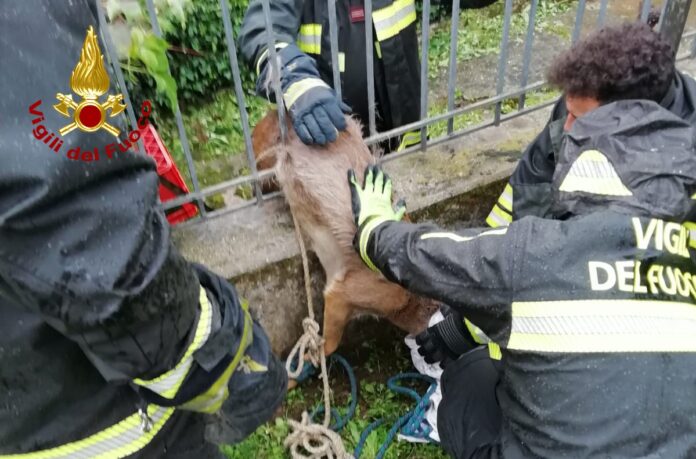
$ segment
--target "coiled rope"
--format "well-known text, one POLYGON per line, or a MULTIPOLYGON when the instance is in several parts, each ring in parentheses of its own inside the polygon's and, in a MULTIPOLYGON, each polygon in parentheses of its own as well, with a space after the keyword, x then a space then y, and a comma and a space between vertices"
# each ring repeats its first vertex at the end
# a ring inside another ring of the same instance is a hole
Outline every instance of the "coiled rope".
POLYGON ((314 317, 314 310, 306 249, 299 225, 291 208, 293 221, 302 259, 304 279, 307 300, 308 316, 302 322, 304 332, 291 351, 286 362, 286 369, 290 378, 298 378, 302 372, 304 365, 299 363, 307 361, 320 368, 323 383, 324 413, 324 420, 322 424, 314 424, 306 410, 302 415, 301 421, 287 420, 292 430, 284 442, 285 447, 289 448, 293 459, 318 459, 322 458, 337 459, 344 459, 353 458, 346 451, 340 436, 329 428, 331 417, 330 393, 324 348, 324 340, 319 333, 320 328, 314 317), (292 367, 293 362, 298 362, 294 370, 292 367))

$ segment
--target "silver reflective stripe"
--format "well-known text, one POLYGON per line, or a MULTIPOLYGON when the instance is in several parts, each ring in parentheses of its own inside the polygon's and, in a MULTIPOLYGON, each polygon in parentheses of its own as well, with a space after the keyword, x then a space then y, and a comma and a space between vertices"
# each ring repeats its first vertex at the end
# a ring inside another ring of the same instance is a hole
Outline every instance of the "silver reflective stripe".
POLYGON ((396 35, 402 30, 416 20, 416 12, 414 0, 396 0, 391 6, 384 8, 373 13, 374 25, 378 41, 383 41, 396 35))
POLYGON ((205 344, 211 333, 212 321, 213 314, 211 305, 208 299, 205 289, 200 286, 199 295, 199 301, 200 313, 196 324, 194 338, 181 359, 173 369, 151 380, 143 380, 137 377, 134 381, 135 384, 142 386, 166 398, 171 399, 175 397, 181 385, 192 366, 194 361, 193 354, 205 344))
POLYGON ((464 321, 467 328, 473 339, 479 344, 483 344, 491 342, 490 338, 478 327, 465 318, 464 321))
POLYGON ((632 193, 622 182, 619 176, 610 162, 599 150, 589 150, 582 153, 574 162, 560 186, 560 191, 571 192, 582 192, 602 195, 619 196, 630 196, 632 193))
POLYGON ((473 240, 483 236, 498 235, 505 235, 507 231, 507 227, 495 229, 487 230, 473 236, 462 236, 454 233, 448 232, 442 232, 424 233, 420 238, 421 240, 434 239, 441 239, 445 238, 457 242, 465 242, 473 240))
POLYGON ((137 413, 131 415, 118 423, 87 438, 49 449, 23 454, 0 455, 1 459, 90 459, 94 458, 107 459, 119 459, 129 456, 145 447, 161 429, 174 412, 174 408, 166 408, 153 405, 149 405, 147 409, 148 415, 151 422, 149 430, 145 431, 143 427, 141 415, 137 413))
POLYGON ((644 300, 573 300, 561 301, 512 302, 512 325, 507 349, 549 352, 696 352, 696 306, 688 303, 644 300))
POLYGON ((301 26, 297 42, 299 48, 304 52, 312 54, 321 54, 321 46, 322 24, 305 24, 301 26))
POLYGON ((503 192, 499 198, 498 203, 502 209, 512 214, 513 208, 513 190, 511 185, 507 184, 503 192))
POLYGON ((506 213, 504 214, 509 216, 506 219, 501 212, 505 212, 498 206, 494 205, 486 220, 486 223, 493 228, 497 228, 504 227, 508 226, 511 222, 513 218, 506 213))

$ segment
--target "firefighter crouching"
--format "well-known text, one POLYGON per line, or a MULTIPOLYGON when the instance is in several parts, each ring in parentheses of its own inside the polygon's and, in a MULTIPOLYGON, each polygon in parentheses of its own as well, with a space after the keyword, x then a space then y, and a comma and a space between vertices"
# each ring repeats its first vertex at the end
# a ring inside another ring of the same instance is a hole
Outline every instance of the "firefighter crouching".
POLYGON ((447 366, 442 378, 443 398, 438 414, 438 427, 444 449, 455 458, 603 457, 621 458, 649 457, 690 458, 696 454, 696 267, 690 256, 694 247, 684 223, 696 206, 696 161, 693 126, 654 102, 630 100, 608 103, 575 120, 561 144, 551 187, 554 220, 528 216, 498 229, 473 229, 454 234, 431 225, 398 222, 392 205, 390 180, 378 169, 367 171, 364 186, 351 179, 356 222, 359 226, 356 247, 366 264, 412 291, 442 301, 463 314, 498 345, 502 360, 492 360, 486 347, 475 348, 447 366))
MULTIPOLYGON (((696 124, 696 81, 688 75, 676 70, 672 46, 643 22, 635 22, 605 27, 591 34, 557 57, 549 68, 548 80, 564 93, 555 106, 551 118, 542 131, 527 148, 511 177, 487 218, 486 223, 492 227, 499 228, 525 216, 557 217, 552 210, 552 181, 564 133, 571 129, 574 121, 600 106, 617 100, 640 99, 652 100, 691 125, 696 124)), ((416 338, 420 352, 428 363, 439 362, 443 366, 463 353, 480 344, 487 344, 493 357, 498 355, 497 346, 479 329, 455 310, 450 310, 443 321, 431 327, 416 338)), ((683 224, 696 234, 696 213, 683 224)), ((656 13, 648 22, 654 25, 659 17, 656 13)))

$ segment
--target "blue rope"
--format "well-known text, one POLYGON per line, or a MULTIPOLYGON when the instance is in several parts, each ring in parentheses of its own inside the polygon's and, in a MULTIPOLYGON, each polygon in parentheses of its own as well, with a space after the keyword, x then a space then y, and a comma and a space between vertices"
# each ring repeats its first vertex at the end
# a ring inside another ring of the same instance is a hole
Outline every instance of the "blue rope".
MULTIPOLYGON (((429 435, 432 430, 430 426, 423 426, 423 422, 428 406, 430 398, 437 386, 436 381, 431 377, 417 373, 401 373, 389 379, 387 383, 388 388, 396 393, 409 396, 416 400, 416 406, 405 414, 397 419, 390 429, 385 440, 379 449, 376 459, 382 459, 396 436, 401 431, 404 435, 429 440, 429 435), (397 382, 406 379, 419 379, 430 383, 430 386, 422 398, 415 390, 398 385, 397 382)), ((359 458, 365 443, 369 435, 378 427, 385 422, 382 420, 377 420, 369 425, 362 433, 354 453, 354 458, 359 458)))
MULTIPOLYGON (((431 397, 437 387, 436 381, 431 377, 417 373, 401 373, 394 376, 387 381, 388 388, 398 394, 409 396, 416 401, 416 406, 397 419, 390 429, 385 440, 381 446, 375 459, 382 459, 396 436, 400 431, 403 435, 433 441, 429 438, 432 428, 423 422, 431 397), (431 384, 422 398, 415 390, 397 384, 400 380, 422 380, 431 384)), ((339 355, 334 353, 329 358, 330 363, 338 362, 348 376, 350 385, 350 402, 345 415, 341 416, 336 408, 331 409, 332 418, 336 421, 329 427, 339 433, 354 416, 357 405, 357 385, 354 371, 346 359, 339 355)), ((376 429, 385 423, 382 418, 369 424, 361 434, 354 453, 354 458, 359 458, 369 435, 376 429)), ((297 379, 298 384, 303 382, 317 373, 318 369, 305 361, 301 374, 297 379)), ((320 404, 311 414, 310 419, 323 415, 324 407, 320 404)), ((298 362, 294 362, 295 368, 298 362)))
MULTIPOLYGON (((303 366, 302 371, 296 380, 298 384, 302 383, 306 380, 313 376, 317 373, 318 369, 312 365, 308 362, 304 362, 303 366)), ((290 367, 292 372, 296 371, 298 365, 297 360, 298 357, 296 356, 295 360, 292 362, 290 367)))
MULTIPOLYGON (((336 408, 331 408, 332 417, 336 422, 329 427, 336 432, 340 432, 354 416, 357 405, 357 385, 355 375, 352 368, 345 358, 335 353, 329 357, 330 362, 336 361, 341 365, 348 376, 350 387, 350 402, 346 414, 342 417, 336 408)), ((324 405, 319 405, 312 413, 310 416, 310 420, 314 420, 315 416, 320 416, 324 414, 324 405)))
MULTIPOLYGON (((348 377, 350 386, 350 401, 345 415, 341 416, 339 412, 336 408, 331 408, 331 413, 332 417, 335 421, 330 427, 333 431, 340 432, 354 416, 357 405, 357 385, 354 371, 346 359, 338 354, 334 353, 329 358, 330 365, 337 361, 341 365, 348 377)), ((318 368, 314 367, 311 363, 305 362, 301 373, 296 381, 300 384, 318 373, 318 368)), ((315 417, 324 415, 324 408, 321 404, 313 410, 309 418, 313 422, 315 417)), ((293 361, 291 368, 297 368, 297 362, 293 361)))

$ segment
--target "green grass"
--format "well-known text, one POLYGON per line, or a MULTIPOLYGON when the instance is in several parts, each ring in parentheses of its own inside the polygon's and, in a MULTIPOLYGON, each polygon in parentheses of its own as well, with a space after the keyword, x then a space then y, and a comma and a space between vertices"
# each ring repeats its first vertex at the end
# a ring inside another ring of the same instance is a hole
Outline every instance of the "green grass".
MULTIPOLYGON (((454 117, 454 132, 466 129, 480 124, 487 120, 492 120, 495 112, 495 105, 489 107, 473 110, 463 114, 454 117)), ((525 101, 525 108, 536 106, 548 101, 557 99, 561 94, 558 90, 543 87, 537 90, 528 92, 525 101)), ((431 139, 441 137, 447 133, 447 121, 431 124, 428 129, 428 134, 431 139)), ((517 111, 519 106, 519 97, 504 99, 501 104, 501 113, 504 115, 517 111)), ((429 108, 429 117, 446 112, 446 101, 442 100, 429 108)))
MULTIPOLYGON (((341 433, 347 451, 353 452, 362 431, 375 419, 386 419, 386 424, 375 430, 368 438, 363 450, 362 458, 374 458, 386 437, 391 426, 398 417, 413 407, 414 400, 394 393, 386 387, 386 379, 400 372, 413 371, 407 349, 401 340, 400 332, 392 332, 385 338, 370 340, 355 350, 350 350, 344 355, 353 365, 359 384, 358 405, 355 416, 346 426, 341 433)), ((283 415, 262 427, 240 444, 221 447, 229 459, 264 458, 285 458, 290 456, 282 444, 290 430, 286 418, 299 419, 302 410, 311 411, 321 400, 319 381, 315 379, 290 392, 283 407, 283 415)), ((394 441, 386 454, 387 458, 439 459, 447 457, 439 446, 431 444, 416 444, 394 441)), ((343 414, 349 402, 347 379, 341 370, 334 370, 329 373, 333 392, 331 405, 338 407, 343 414)), ((427 390, 426 384, 414 387, 422 394, 427 390)))

